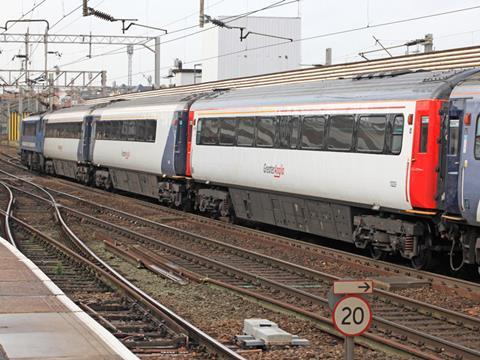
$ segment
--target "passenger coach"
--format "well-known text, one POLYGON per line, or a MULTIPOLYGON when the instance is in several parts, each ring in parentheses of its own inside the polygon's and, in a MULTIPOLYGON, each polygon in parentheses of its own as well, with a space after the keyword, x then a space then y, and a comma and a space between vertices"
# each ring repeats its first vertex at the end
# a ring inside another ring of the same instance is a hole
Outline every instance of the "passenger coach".
POLYGON ((346 79, 228 91, 210 99, 199 99, 190 109, 194 113, 191 166, 192 177, 198 182, 216 186, 215 193, 207 191, 200 201, 216 204, 225 212, 225 198, 229 201, 236 217, 316 234, 370 248, 374 256, 397 252, 410 259, 415 267, 423 267, 430 259, 432 249, 443 249, 436 223, 444 192, 440 167, 442 110, 448 108, 448 100, 453 86, 476 71, 435 73, 426 72, 385 74, 346 79))
POLYGON ((480 264, 480 193, 478 189, 480 128, 480 83, 478 70, 463 71, 417 72, 404 71, 359 76, 353 79, 321 80, 295 84, 262 86, 246 89, 222 89, 200 94, 139 97, 133 100, 105 103, 94 107, 80 106, 30 118, 23 123, 21 145, 23 162, 33 168, 107 189, 119 189, 155 198, 165 204, 206 214, 263 223, 315 234, 368 248, 376 259, 395 252, 410 260, 415 268, 429 266, 433 253, 450 254, 450 266, 456 270, 464 264, 480 264))

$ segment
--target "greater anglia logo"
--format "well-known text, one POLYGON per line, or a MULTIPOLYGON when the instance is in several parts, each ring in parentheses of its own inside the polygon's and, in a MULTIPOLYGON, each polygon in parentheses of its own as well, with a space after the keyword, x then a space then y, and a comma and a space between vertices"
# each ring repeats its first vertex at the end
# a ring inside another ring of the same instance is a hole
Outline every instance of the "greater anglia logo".
POLYGON ((268 174, 272 174, 274 178, 279 178, 284 175, 285 175, 285 169, 283 165, 277 165, 273 166, 273 165, 264 164, 263 169, 263 173, 268 174))
POLYGON ((130 157, 130 151, 126 151, 122 150, 121 153, 122 158, 126 159, 127 161, 130 157))

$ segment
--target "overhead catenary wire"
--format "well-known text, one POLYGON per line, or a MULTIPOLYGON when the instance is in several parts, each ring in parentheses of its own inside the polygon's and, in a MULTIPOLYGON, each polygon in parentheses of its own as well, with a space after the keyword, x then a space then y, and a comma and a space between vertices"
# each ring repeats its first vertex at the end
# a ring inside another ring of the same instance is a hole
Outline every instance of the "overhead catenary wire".
MULTIPOLYGON (((393 25, 420 20, 428 18, 432 18, 456 13, 480 9, 480 5, 476 6, 470 7, 447 11, 407 18, 363 26, 326 33, 315 35, 293 40, 293 42, 299 42, 308 41, 320 38, 324 38, 333 36, 346 34, 359 31, 393 25)), ((184 64, 189 64, 212 60, 224 57, 238 54, 282 45, 291 44, 291 41, 282 41, 282 42, 260 46, 226 53, 210 57, 192 60, 190 61, 184 62, 184 64)), ((111 80, 115 80, 126 77, 126 76, 112 78, 111 80)), ((144 70, 143 72, 149 72, 154 70, 152 69, 148 70, 144 70)), ((167 69, 170 67, 165 67, 161 69, 167 69)), ((132 75, 137 75, 140 73, 136 73, 132 75)))
POLYGON ((30 10, 23 14, 22 15, 22 16, 11 24, 9 29, 7 29, 0 33, 0 35, 4 34, 9 30, 16 24, 18 23, 18 21, 23 19, 23 18, 31 13, 32 13, 39 7, 44 4, 47 0, 42 0, 41 2, 33 6, 30 10))
MULTIPOLYGON (((298 2, 300 0, 292 0, 285 2, 288 0, 281 0, 274 3, 256 10, 249 11, 244 13, 228 17, 226 17, 224 22, 228 23, 253 14, 263 11, 281 6, 289 5, 289 4, 298 2)), ((82 57, 71 62, 62 64, 60 65, 61 67, 68 66, 83 62, 95 58, 106 56, 119 54, 123 54, 126 50, 126 46, 124 46, 119 49, 112 50, 99 54, 93 56, 89 58, 82 57)), ((217 27, 213 26, 195 32, 162 42, 162 45, 176 41, 208 31, 217 27)), ((198 27, 198 23, 197 25, 187 27, 171 31, 167 34, 161 36, 166 36, 198 27)), ((142 45, 146 42, 143 41, 133 45, 142 45)), ((142 50, 146 48, 142 48, 138 50, 142 50)))

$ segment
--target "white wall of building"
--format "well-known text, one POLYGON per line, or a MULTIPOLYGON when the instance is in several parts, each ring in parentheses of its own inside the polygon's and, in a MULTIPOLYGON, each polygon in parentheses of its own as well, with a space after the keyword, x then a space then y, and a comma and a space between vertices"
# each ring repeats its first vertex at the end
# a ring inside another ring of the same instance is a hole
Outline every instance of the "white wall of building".
MULTIPOLYGON (((203 58, 206 59, 221 56, 221 57, 204 61, 202 65, 202 81, 204 82, 290 70, 298 68, 301 62, 301 42, 287 42, 287 40, 273 38, 251 34, 244 40, 240 42, 240 29, 217 28, 203 32, 203 58), (258 48, 279 43, 285 44, 245 52, 241 50, 258 48), (235 53, 236 54, 225 56, 221 55, 235 53)), ((301 19, 297 17, 286 18, 280 17, 245 17, 227 24, 231 26, 246 27, 245 34, 249 31, 295 39, 299 39, 301 35, 301 19)), ((221 17, 219 19, 227 22, 229 18, 221 17)))

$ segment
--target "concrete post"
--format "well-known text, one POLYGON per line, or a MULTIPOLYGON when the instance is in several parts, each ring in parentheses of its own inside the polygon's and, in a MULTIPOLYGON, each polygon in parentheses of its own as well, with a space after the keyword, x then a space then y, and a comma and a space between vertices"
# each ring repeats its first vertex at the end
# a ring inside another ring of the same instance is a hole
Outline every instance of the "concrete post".
POLYGON ((160 88, 160 40, 161 42, 160 36, 156 36, 158 37, 155 37, 155 70, 154 83, 156 89, 160 88))
POLYGON ((424 48, 424 52, 427 53, 432 52, 433 50, 433 34, 426 34, 425 37, 424 48))

